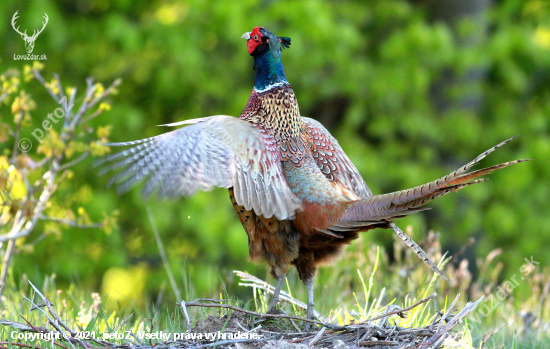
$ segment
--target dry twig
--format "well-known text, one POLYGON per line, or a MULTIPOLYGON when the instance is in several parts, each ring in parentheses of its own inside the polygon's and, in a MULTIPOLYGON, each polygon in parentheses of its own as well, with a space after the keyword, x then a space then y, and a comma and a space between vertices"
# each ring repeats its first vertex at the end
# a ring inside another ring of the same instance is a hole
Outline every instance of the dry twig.
POLYGON ((324 326, 330 327, 331 329, 332 325, 323 323, 322 321, 312 320, 296 316, 292 316, 277 314, 263 314, 243 309, 233 306, 227 304, 223 304, 219 303, 223 300, 218 301, 211 299, 198 299, 191 302, 182 301, 179 305, 183 303, 185 307, 205 307, 222 308, 229 309, 240 312, 250 315, 259 317, 264 318, 269 318, 290 319, 308 322, 324 326), (198 303, 202 301, 209 301, 214 304, 204 303, 198 303))

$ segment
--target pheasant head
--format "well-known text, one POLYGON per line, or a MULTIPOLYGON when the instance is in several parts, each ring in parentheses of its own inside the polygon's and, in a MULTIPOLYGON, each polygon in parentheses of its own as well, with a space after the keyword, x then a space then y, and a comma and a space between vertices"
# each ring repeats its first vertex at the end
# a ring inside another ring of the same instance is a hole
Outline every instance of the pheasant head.
POLYGON ((247 39, 247 48, 250 55, 254 57, 254 69, 256 72, 256 82, 254 87, 258 91, 266 90, 273 86, 288 83, 285 76, 282 64, 281 53, 282 49, 290 47, 291 38, 285 37, 279 37, 262 27, 256 27, 250 32, 243 34, 242 38, 247 39))

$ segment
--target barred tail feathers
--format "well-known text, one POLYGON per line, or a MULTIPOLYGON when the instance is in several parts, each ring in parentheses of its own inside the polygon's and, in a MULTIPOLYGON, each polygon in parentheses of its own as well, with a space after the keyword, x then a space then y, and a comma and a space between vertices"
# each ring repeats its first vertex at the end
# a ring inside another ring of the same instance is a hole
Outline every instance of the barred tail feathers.
POLYGON ((468 186, 486 181, 488 178, 478 178, 496 170, 529 160, 524 159, 512 161, 470 172, 467 172, 490 153, 517 137, 517 136, 504 141, 481 154, 472 161, 446 176, 425 184, 409 189, 382 195, 374 196, 352 202, 344 212, 340 220, 327 230, 342 233, 349 231, 357 231, 379 227, 392 229, 406 245, 410 247, 432 270, 443 278, 448 280, 435 264, 431 261, 427 254, 409 237, 394 224, 393 220, 430 208, 420 207, 431 201, 448 193, 459 190, 468 186))
POLYGON ((417 245, 414 241, 392 222, 390 226, 392 229, 405 244, 414 251, 421 260, 427 265, 437 274, 447 281, 450 281, 442 272, 422 249, 421 247, 417 245))
POLYGON ((472 161, 455 171, 443 177, 436 180, 413 188, 381 195, 377 195, 351 203, 342 216, 340 220, 335 226, 335 228, 352 225, 359 226, 361 221, 372 225, 372 222, 381 221, 387 221, 391 219, 402 217, 423 210, 422 206, 439 197, 462 188, 488 180, 487 178, 478 178, 481 176, 491 173, 496 170, 529 160, 523 159, 507 162, 471 172, 466 172, 493 151, 517 137, 512 137, 481 154, 472 161))

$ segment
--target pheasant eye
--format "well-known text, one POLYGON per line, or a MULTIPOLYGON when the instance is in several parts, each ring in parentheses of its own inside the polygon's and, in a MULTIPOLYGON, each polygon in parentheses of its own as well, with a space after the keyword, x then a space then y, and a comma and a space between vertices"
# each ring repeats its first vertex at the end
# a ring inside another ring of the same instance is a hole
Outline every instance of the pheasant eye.
POLYGON ((256 33, 253 38, 256 42, 258 40, 258 36, 256 33))

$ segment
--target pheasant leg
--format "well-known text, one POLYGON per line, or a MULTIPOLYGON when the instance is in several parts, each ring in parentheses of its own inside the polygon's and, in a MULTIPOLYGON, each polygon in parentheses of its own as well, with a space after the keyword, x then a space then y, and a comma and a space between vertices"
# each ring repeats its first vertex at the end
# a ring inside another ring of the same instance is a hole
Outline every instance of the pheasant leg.
POLYGON ((267 314, 284 314, 283 310, 278 310, 277 307, 278 302, 280 301, 279 296, 284 281, 286 277, 286 273, 285 275, 279 276, 277 280, 277 284, 272 298, 267 311, 267 314))
MULTIPOLYGON (((307 279, 304 283, 306 287, 307 293, 307 318, 311 320, 315 320, 316 318, 314 314, 314 277, 312 276, 311 278, 307 279)), ((305 332, 309 331, 310 327, 311 327, 312 323, 308 322, 305 327, 305 332)))

